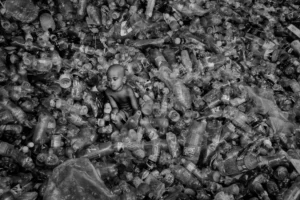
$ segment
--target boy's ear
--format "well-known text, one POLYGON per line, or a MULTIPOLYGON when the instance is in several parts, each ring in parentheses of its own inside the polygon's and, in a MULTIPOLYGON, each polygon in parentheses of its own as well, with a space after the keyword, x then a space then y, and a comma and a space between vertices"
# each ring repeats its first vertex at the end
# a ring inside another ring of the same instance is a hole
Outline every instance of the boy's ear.
POLYGON ((125 75, 123 78, 123 83, 125 84, 127 79, 125 75))

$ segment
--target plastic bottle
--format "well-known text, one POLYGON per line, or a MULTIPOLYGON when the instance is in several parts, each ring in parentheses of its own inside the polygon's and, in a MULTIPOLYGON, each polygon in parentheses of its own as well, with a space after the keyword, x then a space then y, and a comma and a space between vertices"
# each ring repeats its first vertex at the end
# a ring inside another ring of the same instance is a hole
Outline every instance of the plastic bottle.
POLYGON ((16 125, 12 124, 10 125, 0 125, 0 134, 5 133, 3 132, 8 132, 15 135, 19 135, 21 134, 23 130, 23 126, 19 125, 16 125))
POLYGON ((191 95, 189 89, 179 80, 178 80, 173 83, 173 87, 172 88, 176 99, 175 104, 175 106, 178 105, 178 110, 185 111, 186 109, 190 109, 192 104, 191 95))
POLYGON ((102 25, 101 21, 100 12, 97 7, 91 4, 90 3, 87 7, 87 13, 90 19, 92 19, 95 24, 99 26, 102 25))
POLYGON ((266 177, 262 174, 261 174, 254 178, 254 180, 250 183, 249 188, 250 192, 254 193, 261 199, 266 200, 270 200, 269 196, 267 192, 263 187, 263 183, 264 185, 267 181, 267 177, 266 177))
POLYGON ((180 27, 179 23, 177 21, 174 17, 167 13, 163 14, 163 15, 166 22, 170 27, 172 31, 177 31, 180 27))
POLYGON ((81 100, 83 95, 83 93, 86 88, 86 84, 82 81, 76 76, 75 76, 73 80, 73 85, 71 86, 73 86, 71 90, 71 95, 73 99, 74 97, 74 100, 81 100))
POLYGON ((149 156, 148 155, 148 160, 152 163, 156 163, 158 160, 160 154, 161 148, 160 142, 159 139, 153 139, 155 140, 151 140, 151 150, 149 156))
POLYGON ((238 156, 234 156, 223 161, 214 163, 217 167, 221 174, 230 176, 233 175, 237 175, 254 169, 263 164, 272 167, 274 167, 281 164, 282 163, 287 162, 287 161, 284 156, 277 155, 273 156, 258 156, 252 153, 248 153, 250 154, 238 156))
POLYGON ((95 96, 90 92, 85 91, 83 95, 83 99, 84 103, 85 104, 92 110, 94 117, 97 117, 99 113, 98 108, 99 106, 101 110, 101 104, 95 96))
POLYGON ((154 173, 149 173, 149 171, 144 171, 142 174, 142 178, 144 178, 146 183, 150 186, 150 192, 149 196, 155 199, 156 199, 160 198, 165 191, 165 184, 156 178, 153 174, 154 173))
POLYGON ((174 71, 174 69, 177 65, 175 52, 174 49, 169 48, 165 48, 162 53, 163 53, 163 55, 172 68, 174 71))
POLYGON ((55 134, 51 136, 51 148, 56 149, 62 146, 62 136, 58 134, 55 134))
POLYGON ((173 122, 178 122, 180 119, 180 114, 176 111, 172 109, 173 110, 170 110, 168 114, 168 118, 173 122))
POLYGON ((229 106, 224 109, 223 116, 227 118, 228 117, 229 117, 232 123, 236 126, 240 128, 245 131, 245 132, 250 133, 252 132, 252 128, 247 124, 249 121, 248 116, 245 114, 241 112, 237 109, 229 106))
POLYGON ((23 167, 30 170, 31 169, 32 169, 35 167, 33 163, 32 159, 24 154, 20 153, 17 149, 14 148, 14 146, 6 142, 1 141, 0 144, 0 155, 3 156, 11 157, 12 158, 19 164, 23 167))
POLYGON ((189 30, 191 33, 195 33, 197 31, 201 28, 200 22, 200 18, 198 17, 194 17, 196 18, 193 18, 189 26, 189 30))
POLYGON ((223 138, 221 138, 221 137, 223 126, 221 122, 215 119, 212 119, 214 120, 208 122, 206 127, 207 137, 208 142, 206 150, 204 153, 203 160, 202 158, 201 163, 206 164, 208 164, 210 161, 212 157, 216 152, 217 148, 218 148, 219 144, 223 142, 223 138))
POLYGON ((288 189, 284 192, 283 197, 282 199, 287 200, 293 200, 299 198, 300 196, 299 192, 300 184, 299 180, 296 180, 289 189, 288 189))
POLYGON ((137 111, 133 116, 129 117, 129 118, 125 124, 124 127, 129 130, 130 129, 134 129, 138 128, 139 121, 142 113, 140 112, 142 111, 137 111))
POLYGON ((163 94, 161 101, 161 115, 164 116, 167 114, 168 106, 168 101, 169 89, 167 88, 163 88, 162 92, 163 94))
POLYGON ((105 142, 107 143, 101 143, 96 146, 91 146, 86 149, 83 150, 78 152, 78 156, 80 157, 84 157, 90 159, 100 158, 105 156, 110 155, 117 151, 120 151, 123 147, 124 146, 122 143, 118 143, 118 142, 114 144, 110 142, 105 142))
POLYGON ((26 113, 20 108, 10 101, 9 99, 3 98, 2 100, 1 98, 0 105, 1 105, 5 108, 8 109, 17 120, 20 123, 25 125, 29 127, 31 127, 30 123, 28 122, 26 113))
POLYGON ((289 80, 288 83, 291 88, 295 94, 300 95, 300 85, 297 80, 293 79, 294 80, 289 80))
POLYGON ((1 109, 0 112, 0 123, 4 125, 9 123, 14 122, 14 118, 12 114, 9 110, 3 109, 1 109))
POLYGON ((77 11, 77 15, 79 19, 83 19, 86 13, 88 0, 79 0, 78 3, 77 11))
POLYGON ((71 74, 67 73, 64 73, 60 75, 58 82, 61 87, 65 89, 71 87, 72 83, 71 74))
POLYGON ((177 179, 181 182, 188 187, 195 189, 200 189, 202 186, 200 182, 185 168, 183 166, 177 165, 170 165, 170 169, 174 175, 176 179, 177 179))
POLYGON ((100 14, 101 18, 101 23, 103 26, 107 26, 108 16, 108 10, 109 10, 107 6, 103 5, 101 8, 100 12, 101 16, 100 14))
POLYGON ((148 96, 149 95, 144 95, 142 100, 140 104, 142 113, 147 116, 151 115, 153 111, 153 103, 154 105, 153 99, 148 96))
POLYGON ((194 16, 202 16, 210 12, 210 9, 204 9, 202 8, 197 4, 193 2, 189 2, 186 4, 181 3, 183 2, 172 2, 170 5, 175 9, 184 15, 191 17, 194 16))
POLYGON ((180 147, 175 134, 171 132, 168 132, 166 135, 166 139, 168 146, 169 151, 173 158, 176 158, 180 156, 180 147))
POLYGON ((153 49, 151 53, 153 60, 154 58, 155 63, 161 72, 162 71, 171 72, 169 64, 163 55, 158 49, 154 49, 154 51, 153 49))
POLYGON ((149 0, 147 1, 147 5, 146 9, 145 14, 147 18, 151 18, 153 13, 153 11, 155 4, 155 0, 149 0))
POLYGON ((34 128, 33 133, 33 137, 32 141, 36 144, 41 145, 45 144, 46 142, 50 140, 50 139, 47 134, 48 130, 50 130, 50 127, 49 127, 51 123, 55 123, 55 119, 47 113, 45 113, 41 112, 39 116, 38 122, 34 128))
POLYGON ((181 53, 181 60, 184 65, 186 68, 189 74, 190 73, 192 72, 192 62, 189 56, 189 52, 186 50, 182 50, 181 53))
POLYGON ((205 179, 206 175, 201 172, 194 163, 183 158, 181 160, 181 165, 182 163, 184 167, 191 173, 196 177, 202 182, 205 179))
POLYGON ((187 160, 189 160, 196 164, 198 162, 200 154, 201 149, 201 145, 204 139, 204 137, 203 137, 205 133, 206 125, 207 124, 206 120, 202 120, 200 123, 196 121, 193 121, 189 127, 189 134, 186 140, 184 147, 184 153, 183 153, 187 160))
POLYGON ((144 119, 143 117, 140 121, 140 125, 145 129, 145 131, 149 138, 153 138, 154 139, 158 137, 156 129, 151 125, 149 118, 144 117, 144 119))
POLYGON ((150 186, 146 183, 140 178, 137 175, 135 178, 134 176, 133 182, 132 180, 134 186, 137 188, 137 193, 138 191, 137 195, 140 196, 142 197, 140 198, 144 198, 150 191, 150 186))
POLYGON ((98 173, 101 177, 103 179, 111 178, 117 175, 118 173, 118 168, 117 164, 111 163, 97 163, 95 167, 98 173))
POLYGON ((151 124, 154 128, 158 128, 161 134, 164 134, 166 130, 169 125, 169 123, 168 119, 163 117, 158 117, 160 118, 150 118, 150 122, 151 124))
POLYGON ((26 42, 30 43, 31 45, 33 41, 32 33, 31 35, 31 33, 33 28, 32 27, 28 25, 24 25, 22 28, 22 29, 25 33, 25 37, 24 37, 26 42))

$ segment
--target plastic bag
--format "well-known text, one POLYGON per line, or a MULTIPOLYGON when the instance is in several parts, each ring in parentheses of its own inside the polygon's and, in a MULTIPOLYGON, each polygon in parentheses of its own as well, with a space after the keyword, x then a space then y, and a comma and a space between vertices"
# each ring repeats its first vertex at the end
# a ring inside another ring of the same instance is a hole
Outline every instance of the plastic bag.
POLYGON ((65 162, 56 168, 54 170, 52 175, 49 180, 45 193, 43 197, 44 200, 82 200, 84 199, 95 200, 99 199, 104 200, 115 200, 120 199, 112 193, 112 191, 107 188, 96 169, 88 159, 84 158, 80 158, 78 159, 72 159, 65 162))

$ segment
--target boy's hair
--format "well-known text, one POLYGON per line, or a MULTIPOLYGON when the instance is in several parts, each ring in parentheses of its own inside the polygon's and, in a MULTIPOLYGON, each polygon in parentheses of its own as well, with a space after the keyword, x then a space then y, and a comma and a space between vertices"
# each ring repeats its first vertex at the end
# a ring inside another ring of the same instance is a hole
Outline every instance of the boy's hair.
POLYGON ((110 66, 107 71, 107 75, 109 72, 110 71, 115 69, 119 69, 122 70, 123 76, 125 75, 125 69, 122 65, 118 64, 114 64, 110 66))

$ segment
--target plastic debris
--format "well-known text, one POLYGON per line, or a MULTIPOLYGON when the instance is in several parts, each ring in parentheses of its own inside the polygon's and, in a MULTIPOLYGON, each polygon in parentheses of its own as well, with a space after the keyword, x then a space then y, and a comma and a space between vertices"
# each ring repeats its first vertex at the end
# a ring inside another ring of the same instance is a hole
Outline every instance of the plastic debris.
POLYGON ((262 199, 295 200, 299 198, 300 148, 299 132, 300 116, 299 108, 300 88, 300 26, 298 13, 300 3, 296 1, 274 1, 260 0, 256 1, 204 0, 169 1, 155 0, 106 0, 102 1, 88 0, 2 0, 0 6, 0 200, 17 199, 160 199, 173 200, 177 199, 224 200, 262 199))

